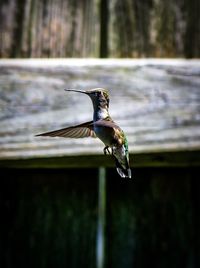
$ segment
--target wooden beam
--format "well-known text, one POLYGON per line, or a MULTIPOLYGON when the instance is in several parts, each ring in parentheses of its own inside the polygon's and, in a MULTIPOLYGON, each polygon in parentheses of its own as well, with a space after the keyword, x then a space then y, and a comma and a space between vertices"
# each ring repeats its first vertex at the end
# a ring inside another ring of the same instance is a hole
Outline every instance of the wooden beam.
MULTIPOLYGON (((124 131, 128 140, 130 152, 133 156, 133 165, 163 165, 167 163, 174 165, 170 158, 165 159, 168 151, 185 151, 200 150, 200 110, 199 85, 200 61, 174 60, 159 60, 151 59, 139 60, 93 59, 81 60, 77 59, 49 60, 0 60, 0 98, 0 159, 4 160, 23 159, 37 159, 30 162, 40 166, 49 165, 45 159, 58 158, 61 164, 50 160, 53 166, 59 165, 65 167, 82 165, 83 166, 102 166, 108 159, 102 156, 103 143, 97 139, 74 139, 35 137, 36 134, 70 126, 91 120, 93 111, 92 103, 88 97, 64 92, 63 88, 76 86, 86 89, 93 87, 104 87, 108 89, 110 94, 110 115, 124 131), (152 159, 150 152, 153 157, 155 151, 157 156, 164 152, 164 160, 152 159), (142 159, 148 157, 148 162, 142 159), (91 165, 88 160, 92 161, 91 165)), ((179 164, 183 162, 187 164, 187 160, 183 159, 174 161, 179 164)), ((112 166, 113 162, 109 160, 105 165, 112 166)))

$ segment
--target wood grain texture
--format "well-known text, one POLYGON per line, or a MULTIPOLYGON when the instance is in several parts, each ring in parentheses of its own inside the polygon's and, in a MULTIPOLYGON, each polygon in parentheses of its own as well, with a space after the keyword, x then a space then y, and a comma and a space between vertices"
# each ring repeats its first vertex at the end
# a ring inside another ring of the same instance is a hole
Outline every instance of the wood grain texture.
POLYGON ((114 57, 125 58, 129 57, 133 58, 144 57, 175 57, 200 58, 200 9, 199 0, 172 1, 152 0, 136 0, 132 1, 128 0, 119 1, 115 0, 87 0, 82 1, 62 0, 47 0, 43 1, 37 0, 5 0, 0 2, 0 58, 7 58, 11 57, 18 58, 35 58, 46 57, 50 58, 75 57, 79 58, 90 57, 114 57))
POLYGON ((91 101, 86 95, 70 92, 65 92, 64 88, 88 89, 98 87, 106 87, 110 93, 110 113, 114 120, 120 125, 127 135, 131 155, 133 154, 172 152, 200 150, 200 61, 174 60, 99 60, 90 59, 75 60, 65 60, 0 60, 0 160, 61 157, 102 155, 103 151, 103 144, 97 139, 88 138, 78 139, 35 137, 36 134, 70 126, 91 120, 93 109, 91 101))

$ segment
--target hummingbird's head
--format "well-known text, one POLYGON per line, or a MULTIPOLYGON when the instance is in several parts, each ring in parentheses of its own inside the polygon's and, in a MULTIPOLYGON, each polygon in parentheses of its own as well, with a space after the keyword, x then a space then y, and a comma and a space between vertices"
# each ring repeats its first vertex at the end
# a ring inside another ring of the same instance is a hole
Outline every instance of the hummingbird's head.
POLYGON ((94 89, 93 89, 86 91, 86 95, 87 93, 90 97, 94 105, 95 104, 101 106, 103 108, 108 108, 109 106, 109 95, 107 90, 102 88, 96 88, 94 89))
POLYGON ((94 107, 99 106, 102 108, 108 109, 109 105, 109 95, 107 90, 102 88, 94 88, 96 89, 87 90, 83 91, 85 90, 68 89, 64 89, 67 91, 73 91, 86 94, 90 97, 93 103, 94 107))

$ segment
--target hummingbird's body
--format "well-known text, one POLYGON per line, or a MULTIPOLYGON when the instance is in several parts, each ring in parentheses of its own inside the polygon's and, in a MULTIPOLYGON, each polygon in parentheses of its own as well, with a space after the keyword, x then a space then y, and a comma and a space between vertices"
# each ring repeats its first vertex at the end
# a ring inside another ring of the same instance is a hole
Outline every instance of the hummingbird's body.
POLYGON ((98 137, 105 145, 104 154, 110 153, 109 148, 111 148, 112 154, 114 158, 116 163, 116 167, 118 172, 121 177, 126 177, 131 178, 131 171, 129 166, 129 162, 128 143, 125 135, 121 128, 114 122, 110 116, 108 111, 109 105, 109 98, 108 91, 102 88, 93 89, 91 90, 85 91, 70 89, 65 91, 73 91, 83 93, 89 95, 92 101, 94 110, 93 117, 93 121, 88 122, 78 125, 58 130, 37 135, 38 136, 56 136, 76 138, 89 137, 98 137))

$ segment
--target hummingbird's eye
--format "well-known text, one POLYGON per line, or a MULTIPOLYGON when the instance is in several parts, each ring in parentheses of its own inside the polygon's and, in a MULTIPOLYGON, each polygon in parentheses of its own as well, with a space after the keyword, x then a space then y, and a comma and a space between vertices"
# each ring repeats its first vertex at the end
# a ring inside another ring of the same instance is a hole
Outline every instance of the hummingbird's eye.
POLYGON ((104 98, 107 99, 108 97, 106 93, 103 93, 104 98))

